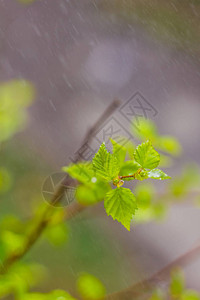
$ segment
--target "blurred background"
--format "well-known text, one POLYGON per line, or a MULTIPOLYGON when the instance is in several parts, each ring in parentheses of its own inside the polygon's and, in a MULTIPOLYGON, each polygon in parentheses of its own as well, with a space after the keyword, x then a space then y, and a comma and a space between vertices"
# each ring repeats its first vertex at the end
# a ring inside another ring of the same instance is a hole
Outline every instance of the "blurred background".
MULTIPOLYGON (((23 219, 29 218, 34 210, 44 202, 42 191, 45 179, 50 175, 61 171, 61 167, 68 164, 79 149, 81 141, 86 133, 116 97, 121 103, 109 120, 125 132, 132 135, 130 117, 134 119, 136 130, 141 118, 152 119, 157 126, 160 134, 175 136, 182 146, 182 156, 175 159, 175 165, 167 170, 170 176, 174 177, 181 172, 184 163, 193 163, 199 165, 200 127, 200 0, 175 0, 171 1, 155 0, 73 0, 28 0, 0 0, 0 83, 23 79, 31 83, 30 91, 34 100, 25 113, 21 106, 11 115, 13 122, 20 123, 20 131, 10 139, 2 139, 0 150, 0 164, 2 169, 9 173, 6 181, 7 187, 1 190, 1 201, 0 218, 13 214, 23 219), (130 111, 129 103, 137 103, 134 111, 130 111), (145 111, 138 107, 139 103, 146 107, 145 111)), ((88 272, 98 277, 104 284, 108 292, 116 291, 155 272, 192 247, 199 240, 200 212, 187 194, 185 201, 176 201, 168 210, 165 217, 158 221, 148 220, 139 224, 133 224, 130 232, 106 215, 101 204, 90 208, 73 219, 50 239, 50 243, 45 239, 40 240, 23 260, 40 263, 48 269, 46 279, 39 284, 38 290, 46 292, 55 288, 61 288, 73 292, 75 288, 75 280, 80 272, 88 272)), ((200 258, 186 268, 187 285, 200 291, 200 258)), ((161 193, 166 189, 166 181, 157 187, 161 193)), ((94 148, 102 140, 99 136, 94 136, 94 148)), ((13 89, 13 103, 16 94, 13 89)), ((135 136, 130 137, 135 141, 135 136)))

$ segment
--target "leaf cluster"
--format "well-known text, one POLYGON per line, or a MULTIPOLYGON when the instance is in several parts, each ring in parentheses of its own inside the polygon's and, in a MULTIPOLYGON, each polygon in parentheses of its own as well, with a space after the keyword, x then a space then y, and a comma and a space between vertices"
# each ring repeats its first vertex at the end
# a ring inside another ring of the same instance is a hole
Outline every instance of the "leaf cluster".
POLYGON ((113 147, 112 154, 108 151, 104 142, 100 147, 98 151, 91 162, 81 162, 76 164, 72 164, 63 168, 70 176, 78 180, 80 184, 77 189, 76 197, 79 202, 86 205, 93 204, 99 201, 104 201, 105 210, 108 216, 110 215, 115 220, 123 224, 126 229, 130 230, 131 221, 137 209, 137 200, 135 196, 129 188, 122 187, 125 181, 130 181, 150 179, 162 180, 171 178, 161 170, 157 168, 160 161, 160 155, 154 148, 149 140, 137 146, 133 154, 133 158, 125 161, 127 149, 119 144, 115 141, 111 140, 113 147))

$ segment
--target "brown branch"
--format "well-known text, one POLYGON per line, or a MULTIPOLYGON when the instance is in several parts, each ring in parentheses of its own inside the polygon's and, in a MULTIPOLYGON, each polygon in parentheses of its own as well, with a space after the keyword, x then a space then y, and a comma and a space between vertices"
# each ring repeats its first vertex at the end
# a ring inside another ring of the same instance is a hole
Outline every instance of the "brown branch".
MULTIPOLYGON (((52 197, 50 204, 42 215, 40 220, 35 227, 27 237, 23 249, 10 254, 2 264, 0 267, 0 274, 5 274, 9 268, 11 266, 17 261, 23 257, 35 243, 39 238, 47 226, 49 222, 54 211, 54 207, 57 203, 61 201, 66 190, 66 186, 70 180, 67 175, 52 197)), ((90 142, 93 136, 99 127, 116 109, 120 104, 120 100, 114 100, 108 107, 102 115, 87 133, 82 143, 80 149, 86 143, 90 142)), ((68 207, 66 211, 66 220, 71 218, 83 210, 85 207, 77 203, 74 203, 68 207)), ((74 162, 76 162, 80 159, 80 155, 78 153, 75 158, 74 162)))
POLYGON ((142 169, 138 169, 134 174, 129 175, 119 176, 119 179, 123 179, 122 180, 126 178, 134 178, 135 180, 136 175, 140 174, 142 171, 142 169))
POLYGON ((198 244, 187 252, 176 259, 168 265, 150 277, 125 289, 115 293, 108 295, 105 300, 130 300, 145 294, 145 292, 149 292, 153 290, 158 284, 168 279, 170 275, 171 272, 175 267, 180 266, 182 267, 186 265, 196 258, 200 253, 200 244, 198 244))
POLYGON ((135 173, 131 175, 129 175, 119 176, 119 179, 123 179, 122 180, 126 178, 134 178, 135 180, 136 173, 135 173))

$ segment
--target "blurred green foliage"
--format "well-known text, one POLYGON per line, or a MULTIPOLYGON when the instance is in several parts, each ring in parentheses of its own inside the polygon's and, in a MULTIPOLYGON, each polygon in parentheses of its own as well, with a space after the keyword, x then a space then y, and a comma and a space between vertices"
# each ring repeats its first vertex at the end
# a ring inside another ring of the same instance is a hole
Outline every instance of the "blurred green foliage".
POLYGON ((160 288, 155 290, 152 295, 151 294, 150 300, 164 300, 168 299, 181 300, 199 300, 200 298, 200 294, 194 290, 188 289, 186 287, 185 281, 185 277, 183 271, 179 268, 172 271, 169 286, 166 288, 162 289, 160 288))
MULTIPOLYGON (((194 203, 199 192, 200 172, 199 166, 191 162, 191 163, 188 162, 182 165, 182 172, 178 176, 174 176, 166 186, 165 191, 155 193, 156 185, 152 182, 138 185, 135 190, 138 201, 138 209, 134 218, 134 222, 139 223, 148 222, 154 220, 161 220, 165 217, 170 205, 178 201, 184 201, 188 193, 190 193, 190 198, 194 203)), ((170 168, 174 166, 175 160, 177 157, 181 157, 182 151, 181 145, 175 137, 167 135, 161 135, 158 130, 154 122, 151 120, 142 119, 140 123, 140 131, 136 130, 134 126, 131 127, 133 134, 137 137, 139 141, 143 141, 149 138, 153 143, 157 150, 161 151, 160 155, 161 165, 163 167, 170 168)))
POLYGON ((8 171, 4 168, 0 168, 0 194, 3 193, 4 193, 9 190, 9 189, 11 185, 11 180, 12 182, 11 176, 8 171))
POLYGON ((180 144, 175 137, 167 135, 160 135, 157 128, 155 124, 152 120, 142 119, 140 123, 140 126, 138 131, 132 124, 131 130, 132 128, 133 136, 136 136, 139 140, 144 141, 148 139, 151 140, 152 144, 159 150, 163 152, 168 155, 177 156, 181 154, 181 146, 180 144))
POLYGON ((106 291, 104 287, 100 281, 97 278, 90 274, 84 273, 80 275, 77 282, 77 285, 79 293, 82 297, 82 299, 91 300, 95 300, 102 299, 105 297, 106 293, 106 291))
POLYGON ((178 297, 183 293, 185 285, 184 275, 182 271, 181 270, 177 270, 173 272, 172 272, 170 285, 169 289, 170 293, 173 297, 178 297))
MULTIPOLYGON (((138 275, 132 272, 127 258, 122 261, 119 249, 110 238, 110 233, 106 225, 100 229, 98 221, 91 220, 87 221, 75 220, 65 224, 65 208, 53 208, 53 213, 43 236, 30 254, 10 267, 4 275, 3 271, 0 276, 0 298, 3 299, 11 294, 17 300, 70 300, 77 299, 64 290, 66 289, 85 300, 102 299, 105 294, 118 286, 123 288, 122 277, 131 282, 133 277, 138 275), (53 275, 60 264, 59 275, 63 279, 61 284, 53 275), (99 275, 99 269, 104 282, 109 282, 105 288, 101 281, 91 274, 99 275), (47 280, 52 288, 50 293, 47 280), (32 261, 39 261, 34 265, 32 261), (39 293, 42 289, 45 293, 39 293), (88 273, 79 273, 83 271, 88 273)), ((198 185, 200 177, 199 168, 195 165, 183 166, 183 172, 172 179, 165 190, 157 193, 157 184, 151 179, 163 179, 168 178, 166 174, 157 168, 160 159, 165 167, 173 166, 174 160, 181 155, 182 151, 179 143, 174 137, 161 135, 152 121, 144 120, 141 124, 139 133, 132 129, 140 142, 151 140, 137 147, 129 141, 123 147, 111 139, 113 147, 113 154, 109 153, 105 146, 101 146, 92 163, 81 163, 69 166, 64 169, 80 183, 76 192, 76 200, 87 207, 102 200, 107 192, 107 198, 106 211, 119 219, 129 228, 132 215, 125 212, 124 216, 120 214, 115 201, 119 199, 125 203, 125 210, 135 211, 135 198, 137 199, 137 210, 133 220, 134 224, 160 220, 166 215, 167 209, 175 202, 183 201, 191 189, 194 194, 194 201, 198 203, 198 185), (134 196, 129 188, 120 187, 132 184, 127 176, 134 174, 134 183, 138 180, 140 184, 134 184, 134 196), (148 183, 142 180, 149 178, 148 183), (156 151, 151 145, 155 145, 156 151), (118 173, 123 177, 117 177, 118 173), (117 186, 113 192, 113 186, 117 186), (118 196, 116 191, 120 191, 118 196), (157 151, 161 152, 160 156, 157 151)), ((0 181, 0 193, 2 197, 0 223, 0 261, 2 271, 5 265, 1 263, 14 254, 23 252, 30 234, 38 224, 49 205, 42 200, 38 189, 45 174, 50 168, 39 160, 37 165, 30 157, 28 149, 23 148, 18 140, 13 144, 9 140, 14 134, 23 129, 27 120, 27 110, 34 98, 35 90, 31 83, 23 80, 14 80, 0 85, 0 141, 4 144, 1 150, 0 181), (15 145, 15 150, 13 156, 13 145, 15 145)), ((172 275, 168 293, 175 299, 188 300, 199 299, 199 295, 193 291, 185 289, 185 285, 182 273, 172 273, 172 275)), ((162 291, 157 291, 152 295, 152 299, 165 299, 162 291)))
POLYGON ((13 81, 2 83, 0 86, 0 142, 4 141, 10 138, 15 133, 23 128, 27 120, 26 108, 30 105, 33 100, 35 93, 33 86, 28 82, 24 80, 11 80, 13 81))

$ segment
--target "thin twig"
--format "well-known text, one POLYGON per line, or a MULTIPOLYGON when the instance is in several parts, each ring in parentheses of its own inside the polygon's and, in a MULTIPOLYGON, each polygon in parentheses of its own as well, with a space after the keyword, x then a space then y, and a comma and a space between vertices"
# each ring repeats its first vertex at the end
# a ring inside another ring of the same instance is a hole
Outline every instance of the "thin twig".
POLYGON ((108 295, 105 300, 130 300, 145 294, 145 292, 149 292, 153 290, 158 284, 168 279, 170 275, 171 272, 175 267, 180 266, 182 267, 186 265, 196 258, 200 253, 200 244, 197 244, 197 245, 176 259, 168 265, 150 277, 125 289, 115 293, 108 295))
POLYGON ((119 179, 131 178, 135 179, 137 174, 138 176, 142 171, 141 167, 140 169, 139 169, 133 174, 129 175, 119 176, 119 179))
MULTIPOLYGON (((7 271, 15 262, 23 257, 35 243, 39 238, 47 226, 49 222, 54 211, 54 206, 61 201, 66 190, 69 179, 67 175, 53 195, 50 204, 42 215, 40 220, 32 231, 27 237, 23 249, 10 254, 7 258, 2 264, 2 268, 0 265, 0 274, 5 274, 7 271)), ((99 127, 116 109, 120 104, 120 100, 114 100, 108 107, 102 115, 87 133, 82 143, 80 149, 85 143, 89 143, 93 137, 93 136, 99 127)), ((86 207, 78 203, 74 203, 67 208, 66 219, 70 219, 81 211, 86 207)), ((77 154, 73 162, 77 162, 80 158, 80 154, 77 154)))

